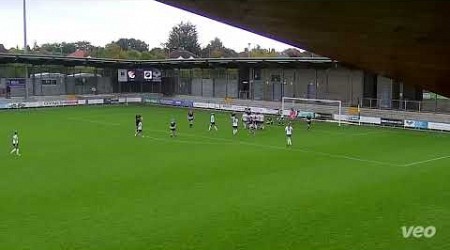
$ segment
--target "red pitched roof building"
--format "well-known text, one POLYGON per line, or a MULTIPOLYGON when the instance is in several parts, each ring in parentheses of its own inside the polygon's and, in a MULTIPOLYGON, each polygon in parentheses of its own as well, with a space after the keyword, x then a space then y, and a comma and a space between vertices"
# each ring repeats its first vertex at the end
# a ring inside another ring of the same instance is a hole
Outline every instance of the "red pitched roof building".
POLYGON ((66 56, 71 57, 80 58, 84 58, 88 57, 88 52, 84 50, 78 50, 66 56))

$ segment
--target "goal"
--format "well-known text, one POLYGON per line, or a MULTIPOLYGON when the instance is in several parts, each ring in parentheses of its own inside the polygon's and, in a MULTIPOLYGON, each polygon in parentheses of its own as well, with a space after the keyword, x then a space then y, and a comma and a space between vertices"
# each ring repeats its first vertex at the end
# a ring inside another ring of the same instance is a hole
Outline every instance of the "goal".
POLYGON ((338 125, 341 126, 342 108, 342 101, 338 100, 314 99, 302 98, 282 97, 282 101, 281 108, 283 115, 288 116, 294 111, 297 117, 303 117, 312 116, 313 118, 317 118, 333 120, 337 120, 338 125))

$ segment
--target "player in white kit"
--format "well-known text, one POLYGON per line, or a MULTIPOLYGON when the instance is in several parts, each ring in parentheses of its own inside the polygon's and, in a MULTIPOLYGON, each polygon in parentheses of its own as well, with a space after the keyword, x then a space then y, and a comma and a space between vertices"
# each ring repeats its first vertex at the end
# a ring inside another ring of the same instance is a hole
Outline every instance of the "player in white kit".
POLYGON ((293 128, 290 122, 289 122, 287 126, 285 127, 286 137, 287 142, 287 146, 292 146, 292 138, 293 128))
POLYGON ((12 154, 14 153, 18 156, 20 156, 19 149, 19 140, 18 133, 19 132, 15 131, 13 136, 12 139, 12 144, 13 148, 11 152, 9 153, 12 154))
POLYGON ((238 121, 239 123, 238 119, 235 114, 232 114, 232 130, 233 135, 236 135, 238 131, 238 121))
POLYGON ((210 117, 210 125, 208 131, 212 130, 210 129, 214 127, 214 128, 217 132, 218 129, 215 123, 215 116, 213 112, 210 117))
POLYGON ((142 137, 143 124, 142 121, 139 121, 137 126, 137 130, 136 131, 135 136, 140 136, 142 137))

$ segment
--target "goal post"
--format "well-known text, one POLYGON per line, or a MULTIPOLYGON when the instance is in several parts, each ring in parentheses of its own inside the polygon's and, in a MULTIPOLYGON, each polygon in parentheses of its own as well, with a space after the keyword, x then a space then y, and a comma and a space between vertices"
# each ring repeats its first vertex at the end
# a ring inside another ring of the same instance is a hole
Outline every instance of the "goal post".
POLYGON ((282 97, 281 110, 284 115, 288 115, 293 108, 295 111, 300 112, 299 114, 303 113, 324 114, 330 114, 333 120, 335 117, 339 126, 341 125, 342 115, 342 102, 339 100, 317 99, 300 98, 286 97, 282 97))

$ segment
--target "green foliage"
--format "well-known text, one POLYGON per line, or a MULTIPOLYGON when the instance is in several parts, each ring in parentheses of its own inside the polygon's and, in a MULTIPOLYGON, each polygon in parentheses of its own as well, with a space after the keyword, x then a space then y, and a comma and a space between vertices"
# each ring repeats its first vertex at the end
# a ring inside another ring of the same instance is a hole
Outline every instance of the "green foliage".
POLYGON ((239 55, 233 50, 225 47, 220 39, 216 37, 214 40, 210 41, 210 42, 201 52, 201 56, 204 57, 217 58, 236 57, 239 55))
POLYGON ((281 55, 274 49, 267 49, 263 48, 259 45, 255 46, 250 52, 251 57, 278 57, 281 55))
POLYGON ((149 45, 143 41, 139 40, 140 39, 128 38, 121 38, 117 41, 112 43, 115 43, 120 46, 122 50, 134 50, 139 52, 143 52, 148 51, 149 47, 149 45))
POLYGON ((157 48, 152 48, 150 51, 150 53, 152 57, 151 59, 162 59, 167 58, 167 54, 165 50, 161 48, 159 48, 155 47, 157 48))
POLYGON ((92 51, 91 50, 95 47, 88 41, 78 41, 74 43, 75 45, 76 50, 92 51))
POLYGON ((168 41, 164 45, 166 49, 174 50, 178 49, 182 49, 198 55, 200 54, 201 49, 200 45, 198 41, 198 34, 197 29, 195 25, 189 22, 186 23, 182 22, 181 23, 173 27, 169 35, 168 41))
POLYGON ((129 59, 136 60, 141 59, 141 53, 139 51, 133 50, 129 50, 127 51, 126 52, 126 58, 129 59))
POLYGON ((114 43, 110 43, 105 46, 105 56, 106 58, 123 59, 127 59, 127 52, 122 49, 118 44, 114 43))
POLYGON ((86 41, 78 41, 76 42, 72 42, 66 43, 68 42, 56 43, 46 43, 39 46, 35 42, 32 49, 30 50, 34 52, 34 53, 43 54, 63 55, 67 55, 72 53, 78 50, 83 50, 88 52, 92 52, 95 48, 90 42, 86 41))
MULTIPOLYGON (((121 38, 102 47, 93 46, 89 41, 85 41, 54 43, 46 43, 39 46, 36 42, 30 50, 31 53, 42 54, 67 55, 78 50, 83 50, 88 52, 89 56, 97 58, 136 59, 148 60, 153 59, 161 59, 168 58, 168 52, 176 50, 185 50, 190 52, 197 56, 217 58, 242 57, 258 57, 277 57, 281 56, 296 57, 303 56, 307 57, 318 56, 314 54, 306 51, 301 51, 294 48, 290 48, 282 52, 278 52, 274 49, 269 49, 263 48, 259 45, 250 50, 250 54, 247 48, 242 52, 238 53, 232 49, 225 46, 218 36, 212 40, 202 49, 199 43, 197 27, 193 24, 189 22, 181 22, 172 28, 166 43, 162 44, 162 48, 157 47, 149 50, 149 45, 143 40, 132 38, 121 38)), ((9 50, 12 53, 22 53, 23 50, 17 47, 9 50)))

